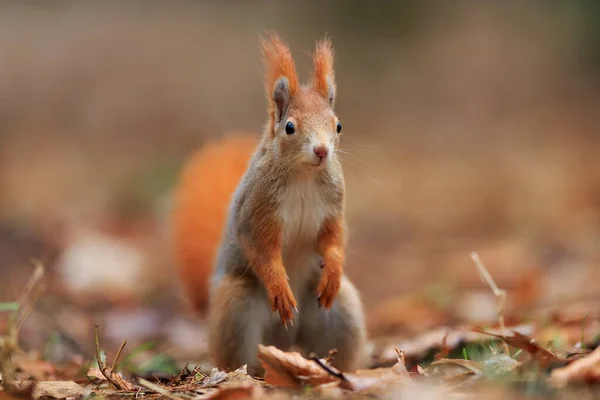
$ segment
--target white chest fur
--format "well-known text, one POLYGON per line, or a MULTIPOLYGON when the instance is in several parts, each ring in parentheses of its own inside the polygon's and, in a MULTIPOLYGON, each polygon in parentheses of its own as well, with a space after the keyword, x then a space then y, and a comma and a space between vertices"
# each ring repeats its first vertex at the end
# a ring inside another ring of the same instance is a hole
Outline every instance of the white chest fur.
POLYGON ((281 221, 283 226, 283 239, 284 249, 291 250, 301 245, 301 247, 315 245, 318 234, 324 220, 331 213, 330 208, 325 200, 321 190, 315 179, 311 177, 304 179, 300 179, 288 186, 282 200, 279 212, 281 221))

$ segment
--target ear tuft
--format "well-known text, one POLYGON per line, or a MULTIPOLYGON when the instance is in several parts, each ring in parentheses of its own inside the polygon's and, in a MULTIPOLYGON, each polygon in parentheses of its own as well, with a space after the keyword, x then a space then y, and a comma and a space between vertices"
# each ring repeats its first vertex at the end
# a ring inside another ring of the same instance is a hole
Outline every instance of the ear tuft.
POLYGON ((328 100, 332 106, 334 106, 336 90, 335 80, 333 68, 334 52, 330 39, 326 38, 318 42, 316 48, 313 59, 314 67, 313 88, 328 100))
POLYGON ((265 64, 266 72, 266 89, 267 95, 270 101, 274 101, 274 97, 275 86, 282 78, 286 78, 287 82, 287 87, 290 96, 294 96, 297 92, 299 87, 299 83, 294 62, 289 48, 279 36, 275 32, 270 32, 267 37, 262 39, 262 52, 265 64))

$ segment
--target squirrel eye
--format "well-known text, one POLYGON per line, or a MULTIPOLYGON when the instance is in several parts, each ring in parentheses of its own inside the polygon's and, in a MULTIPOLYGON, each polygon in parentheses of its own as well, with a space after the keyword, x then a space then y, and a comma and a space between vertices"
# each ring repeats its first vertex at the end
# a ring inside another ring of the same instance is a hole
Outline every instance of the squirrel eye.
POLYGON ((294 124, 290 121, 288 121, 285 127, 285 131, 287 135, 294 134, 295 132, 295 128, 294 124))
POLYGON ((341 132, 342 128, 342 126, 340 122, 337 122, 336 129, 337 133, 339 134, 341 132))

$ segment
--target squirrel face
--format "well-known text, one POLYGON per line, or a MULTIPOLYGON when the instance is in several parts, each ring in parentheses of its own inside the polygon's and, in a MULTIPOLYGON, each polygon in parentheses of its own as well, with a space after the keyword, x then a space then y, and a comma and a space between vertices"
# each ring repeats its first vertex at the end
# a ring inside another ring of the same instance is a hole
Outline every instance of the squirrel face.
POLYGON ((334 111, 336 89, 333 70, 333 49, 328 38, 318 42, 313 58, 314 68, 311 84, 300 86, 290 50, 278 36, 273 34, 263 42, 262 47, 267 72, 266 87, 269 104, 269 115, 268 132, 272 145, 271 149, 277 158, 290 168, 317 170, 328 167, 335 158, 335 151, 339 141, 341 125, 334 111))
POLYGON ((319 169, 327 166, 335 156, 335 152, 340 136, 337 132, 338 119, 329 103, 318 93, 308 87, 302 87, 291 101, 289 106, 280 120, 274 124, 274 142, 281 157, 294 160, 299 168, 319 169))

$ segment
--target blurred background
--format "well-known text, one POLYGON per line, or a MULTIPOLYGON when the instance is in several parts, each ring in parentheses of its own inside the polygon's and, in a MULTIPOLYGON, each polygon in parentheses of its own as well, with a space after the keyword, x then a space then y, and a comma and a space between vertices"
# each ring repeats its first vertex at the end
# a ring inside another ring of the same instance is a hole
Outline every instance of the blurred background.
POLYGON ((274 28, 290 43, 301 76, 308 75, 315 41, 327 33, 336 47, 336 76, 339 89, 338 114, 344 126, 342 146, 351 153, 344 156, 350 240, 347 271, 362 293, 372 335, 406 334, 455 321, 494 321, 495 300, 468 255, 476 250, 499 286, 508 290, 508 313, 598 297, 600 264, 600 3, 586 1, 552 2, 407 1, 367 2, 350 0, 325 2, 64 2, 49 4, 2 2, 0 12, 0 302, 17 299, 32 271, 31 257, 43 260, 47 271, 46 290, 28 320, 21 338, 24 347, 42 349, 48 357, 59 358, 78 353, 93 354, 93 324, 99 324, 106 348, 113 348, 126 338, 134 346, 150 342, 174 358, 203 359, 206 349, 204 321, 187 308, 170 248, 169 209, 178 174, 185 160, 207 141, 241 131, 259 134, 266 119, 258 35, 274 28))

